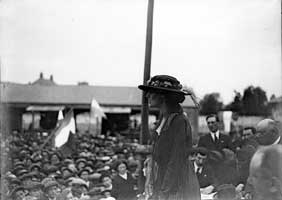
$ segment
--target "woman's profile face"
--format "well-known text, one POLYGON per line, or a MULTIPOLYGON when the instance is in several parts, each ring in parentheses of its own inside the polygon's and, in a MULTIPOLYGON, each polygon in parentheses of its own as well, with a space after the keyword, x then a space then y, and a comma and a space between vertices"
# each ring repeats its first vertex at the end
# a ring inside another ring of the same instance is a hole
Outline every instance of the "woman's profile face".
POLYGON ((155 107, 160 108, 161 104, 162 106, 163 100, 163 96, 159 94, 155 93, 148 92, 146 95, 147 99, 148 97, 148 102, 150 107, 155 107))

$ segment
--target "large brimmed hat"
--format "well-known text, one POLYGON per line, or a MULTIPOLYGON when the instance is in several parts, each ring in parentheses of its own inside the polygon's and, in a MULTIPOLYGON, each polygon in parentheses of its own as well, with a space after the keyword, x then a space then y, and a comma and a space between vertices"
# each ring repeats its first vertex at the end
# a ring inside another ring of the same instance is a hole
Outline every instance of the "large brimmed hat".
POLYGON ((180 94, 185 95, 189 95, 189 92, 185 91, 179 81, 174 77, 166 75, 155 75, 157 76, 153 76, 149 81, 148 79, 147 84, 143 85, 139 85, 138 88, 144 91, 160 92, 162 93, 164 92, 180 94))

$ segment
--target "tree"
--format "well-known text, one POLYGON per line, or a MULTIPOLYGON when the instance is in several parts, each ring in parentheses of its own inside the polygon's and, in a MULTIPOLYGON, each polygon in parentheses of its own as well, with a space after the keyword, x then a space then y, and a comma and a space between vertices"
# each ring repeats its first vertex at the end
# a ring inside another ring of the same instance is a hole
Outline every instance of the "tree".
POLYGON ((233 101, 224 108, 227 110, 231 110, 229 111, 235 112, 241 114, 242 112, 243 107, 242 102, 242 97, 241 93, 235 90, 234 91, 235 95, 233 101))
POLYGON ((222 109, 223 104, 221 100, 220 95, 219 93, 209 93, 211 94, 206 94, 202 100, 200 102, 200 114, 205 115, 216 113, 222 109))
POLYGON ((274 100, 276 98, 275 94, 272 94, 270 98, 270 100, 274 100))
POLYGON ((242 99, 243 111, 241 112, 245 115, 268 115, 267 100, 266 92, 262 89, 260 87, 248 86, 244 91, 242 99))

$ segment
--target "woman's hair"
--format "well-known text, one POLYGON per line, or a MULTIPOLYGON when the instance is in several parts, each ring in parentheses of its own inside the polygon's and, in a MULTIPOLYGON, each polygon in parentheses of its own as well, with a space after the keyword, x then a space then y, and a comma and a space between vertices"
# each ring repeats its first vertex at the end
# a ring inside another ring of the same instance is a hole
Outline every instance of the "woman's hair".
POLYGON ((128 169, 128 165, 126 161, 124 160, 119 160, 115 163, 114 168, 117 172, 118 170, 119 165, 124 164, 125 164, 126 168, 127 169, 128 169))
POLYGON ((169 104, 178 104, 184 102, 185 98, 186 97, 182 94, 174 93, 166 93, 165 95, 164 93, 165 99, 165 101, 169 104))
POLYGON ((184 94, 171 92, 163 91, 148 91, 148 93, 153 93, 161 95, 163 95, 165 99, 165 102, 169 105, 173 105, 178 104, 184 102, 185 98, 184 94))

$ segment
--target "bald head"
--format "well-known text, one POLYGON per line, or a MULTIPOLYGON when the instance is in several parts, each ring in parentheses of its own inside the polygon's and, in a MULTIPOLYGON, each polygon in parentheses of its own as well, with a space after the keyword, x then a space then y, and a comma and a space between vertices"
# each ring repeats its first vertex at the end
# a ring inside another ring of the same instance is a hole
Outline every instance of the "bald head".
POLYGON ((264 119, 259 122, 256 127, 257 135, 256 133, 257 140, 260 145, 270 145, 274 143, 279 137, 280 135, 278 125, 278 123, 271 119, 264 119))
POLYGON ((250 173, 251 183, 254 187, 254 191, 258 199, 280 199, 282 198, 281 194, 282 188, 281 189, 282 183, 282 145, 272 145, 270 146, 262 147, 258 149, 258 150, 254 155, 251 161, 250 166, 250 173))

